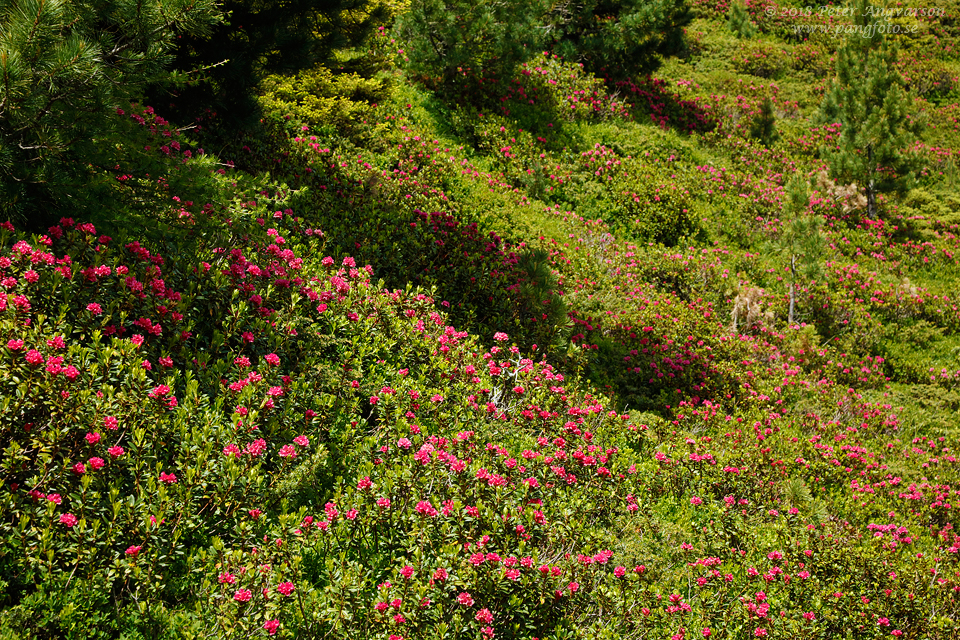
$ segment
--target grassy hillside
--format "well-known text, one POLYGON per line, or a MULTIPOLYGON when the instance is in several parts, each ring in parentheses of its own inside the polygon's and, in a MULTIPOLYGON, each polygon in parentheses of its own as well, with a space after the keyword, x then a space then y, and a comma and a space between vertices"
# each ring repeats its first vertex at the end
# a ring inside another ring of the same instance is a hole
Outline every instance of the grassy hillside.
POLYGON ((261 637, 320 638, 955 638, 960 631, 959 515, 960 287, 956 6, 938 16, 896 18, 915 32, 896 39, 909 106, 927 128, 908 150, 921 167, 911 191, 880 195, 880 219, 867 218, 862 186, 831 181, 822 150, 840 139, 840 124, 815 124, 848 19, 760 1, 746 8, 759 33, 746 39, 730 31, 725 4, 694 2, 682 52, 664 58, 655 74, 605 78, 548 51, 533 56, 511 78, 465 76, 451 93, 408 71, 407 48, 386 23, 363 48, 340 52, 340 66, 268 78, 262 85, 260 126, 237 129, 211 112, 182 130, 157 105, 133 104, 114 113, 109 161, 85 168, 93 178, 76 196, 78 213, 39 233, 27 233, 23 219, 0 225, 0 481, 0 637, 139 638, 261 637), (777 140, 754 136, 767 97, 773 106, 777 140), (789 185, 798 176, 810 187, 801 212, 791 211, 789 185), (801 239, 819 247, 798 257, 793 219, 816 220, 801 239))

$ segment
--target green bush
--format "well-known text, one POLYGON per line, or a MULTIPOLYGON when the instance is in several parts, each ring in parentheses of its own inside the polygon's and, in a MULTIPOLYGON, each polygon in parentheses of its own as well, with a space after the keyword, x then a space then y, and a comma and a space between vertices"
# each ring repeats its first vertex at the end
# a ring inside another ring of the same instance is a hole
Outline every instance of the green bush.
POLYGON ((761 41, 750 41, 741 45, 732 60, 734 68, 739 72, 767 79, 778 79, 790 66, 790 57, 783 47, 769 42, 761 41))
POLYGON ((291 135, 319 134, 327 137, 348 136, 357 132, 357 122, 369 116, 371 105, 383 99, 387 92, 382 80, 365 78, 355 73, 335 74, 325 67, 318 67, 289 76, 270 76, 264 80, 260 100, 264 116, 291 135))

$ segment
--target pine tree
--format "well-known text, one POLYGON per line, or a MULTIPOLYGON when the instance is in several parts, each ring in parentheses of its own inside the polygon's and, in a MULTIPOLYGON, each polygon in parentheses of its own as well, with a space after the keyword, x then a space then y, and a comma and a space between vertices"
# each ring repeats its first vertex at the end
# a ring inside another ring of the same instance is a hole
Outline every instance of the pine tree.
POLYGON ((544 35, 542 20, 548 8, 544 0, 492 0, 484 3, 471 0, 422 0, 410 4, 409 9, 397 19, 396 28, 399 35, 406 43, 410 69, 442 88, 451 89, 459 78, 468 73, 480 77, 495 77, 508 80, 518 65, 540 49, 544 35))
POLYGON ((781 219, 783 230, 773 250, 786 258, 789 271, 789 301, 788 324, 793 326, 795 319, 798 281, 801 277, 807 280, 821 276, 823 271, 822 261, 825 251, 825 242, 821 231, 822 221, 820 217, 809 210, 809 187, 805 179, 795 176, 786 186, 786 200, 783 206, 781 219))
POLYGON ((776 129, 776 118, 774 112, 774 107, 771 99, 768 95, 761 104, 760 111, 755 118, 751 126, 749 133, 750 137, 759 140, 764 146, 769 147, 779 139, 779 134, 776 129))
POLYGON ((865 0, 860 0, 854 8, 856 30, 837 52, 836 75, 821 104, 818 122, 822 124, 841 123, 840 136, 836 147, 820 149, 828 164, 831 178, 844 182, 856 182, 865 190, 868 218, 877 219, 876 194, 887 192, 901 193, 913 182, 916 159, 902 151, 920 135, 923 126, 914 115, 900 75, 896 70, 897 48, 882 32, 883 23, 876 17, 877 13, 865 0))
POLYGON ((679 52, 684 48, 683 29, 692 19, 692 12, 685 0, 561 0, 553 4, 544 24, 556 53, 567 59, 581 61, 591 70, 609 77, 627 77, 656 70, 662 56, 679 52))
POLYGON ((214 0, 12 0, 0 4, 0 207, 23 212, 31 200, 55 189, 60 175, 83 163, 70 153, 91 143, 110 126, 106 113, 120 106, 150 83, 170 78, 165 70, 176 35, 186 31, 203 33, 220 17, 214 0))
POLYGON ((745 39, 753 38, 757 32, 755 25, 751 22, 749 14, 744 4, 738 0, 731 4, 728 13, 728 20, 727 25, 730 30, 740 38, 745 39))
POLYGON ((406 43, 410 69, 448 89, 460 75, 468 74, 509 78, 517 66, 545 45, 565 59, 582 61, 590 69, 612 76, 627 76, 656 68, 661 55, 678 51, 683 47, 683 28, 693 17, 685 0, 490 0, 486 2, 471 0, 422 0, 410 3, 409 9, 397 19, 397 33, 406 43))

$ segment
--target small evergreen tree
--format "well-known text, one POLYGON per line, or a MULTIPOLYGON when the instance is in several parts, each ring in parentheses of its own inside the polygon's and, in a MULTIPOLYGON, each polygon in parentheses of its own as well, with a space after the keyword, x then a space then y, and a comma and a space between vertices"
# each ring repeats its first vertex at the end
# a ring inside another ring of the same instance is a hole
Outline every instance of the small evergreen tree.
POLYGON ((541 21, 548 8, 544 0, 494 0, 487 2, 476 2, 472 0, 424 0, 411 3, 409 9, 397 18, 396 31, 406 46, 410 69, 437 84, 439 88, 451 89, 458 77, 468 74, 509 80, 518 65, 540 49, 545 34, 541 21))
POLYGON ((754 119, 749 132, 750 137, 759 140, 764 146, 769 147, 779 139, 779 134, 776 129, 776 119, 772 100, 768 95, 761 104, 760 111, 754 119))
POLYGON ((854 9, 855 25, 858 29, 838 51, 835 77, 821 104, 818 122, 824 124, 841 123, 840 136, 836 147, 822 147, 821 153, 828 163, 831 178, 844 182, 856 182, 865 190, 868 218, 874 219, 878 216, 876 198, 877 193, 905 191, 913 181, 916 159, 902 151, 921 133, 922 125, 914 115, 900 75, 896 69, 897 51, 895 45, 887 40, 878 28, 882 23, 876 18, 877 12, 864 0, 858 0, 854 9))
POLYGON ((123 105, 150 83, 170 78, 165 70, 178 32, 205 33, 220 16, 214 0, 111 0, 10 0, 0 3, 0 207, 22 214, 28 206, 46 202, 67 174, 83 169, 83 148, 97 143, 111 126, 106 113, 123 105))
POLYGON ((643 72, 653 71, 660 64, 660 56, 678 52, 684 47, 683 28, 693 17, 686 0, 568 0, 554 3, 546 20, 545 28, 549 33, 555 52, 566 59, 582 61, 590 70, 612 77, 628 77, 643 72))
POLYGON ((801 277, 808 280, 820 277, 823 272, 822 260, 825 252, 826 245, 821 231, 822 221, 820 217, 809 210, 809 187, 805 179, 796 176, 786 184, 786 198, 782 210, 782 232, 773 249, 787 260, 786 265, 789 270, 789 299, 788 324, 793 325, 795 321, 798 282, 801 277))
POLYGON ((757 31, 756 26, 751 22, 749 14, 743 2, 735 1, 730 6, 728 13, 727 27, 740 38, 745 39, 751 39, 756 35, 757 31))

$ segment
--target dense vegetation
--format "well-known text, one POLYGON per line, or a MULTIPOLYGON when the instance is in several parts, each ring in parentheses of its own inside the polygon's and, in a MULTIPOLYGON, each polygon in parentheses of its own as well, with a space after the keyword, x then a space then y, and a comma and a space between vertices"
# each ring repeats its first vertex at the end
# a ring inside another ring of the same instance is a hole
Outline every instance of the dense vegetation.
POLYGON ((0 638, 651 638, 955 638, 960 632, 960 460, 959 197, 958 4, 936 7, 936 15, 879 15, 877 7, 622 0, 385 3, 315 0, 273 15, 267 5, 10 0, 0 4, 0 203, 0 405, 0 638))

